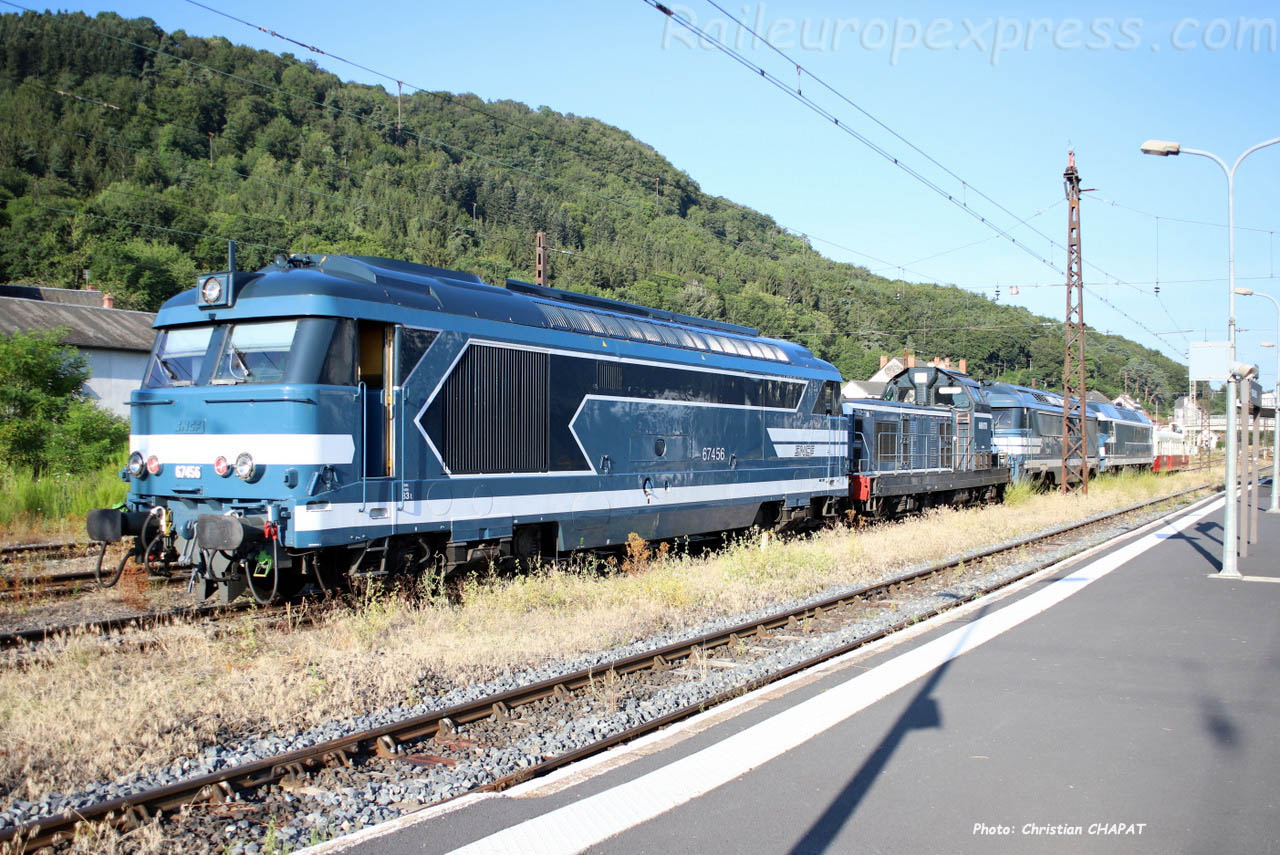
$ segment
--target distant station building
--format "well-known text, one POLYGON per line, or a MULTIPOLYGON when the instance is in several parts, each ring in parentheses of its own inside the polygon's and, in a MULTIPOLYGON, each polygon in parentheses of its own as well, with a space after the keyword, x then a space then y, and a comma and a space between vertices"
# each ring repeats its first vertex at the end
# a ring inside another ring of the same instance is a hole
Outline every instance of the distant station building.
POLYGON ((154 337, 154 313, 114 309, 111 295, 94 290, 61 289, 0 284, 0 335, 39 330, 66 329, 62 342, 75 347, 86 360, 91 374, 84 387, 86 395, 109 412, 128 418, 127 402, 132 391, 140 386, 154 337))

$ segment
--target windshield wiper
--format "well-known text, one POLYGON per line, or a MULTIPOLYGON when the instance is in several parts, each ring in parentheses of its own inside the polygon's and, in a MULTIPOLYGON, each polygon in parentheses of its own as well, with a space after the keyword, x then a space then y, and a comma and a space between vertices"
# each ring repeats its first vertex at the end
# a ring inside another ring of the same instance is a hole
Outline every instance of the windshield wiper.
POLYGON ((157 356, 156 359, 160 367, 169 380, 169 385, 177 387, 193 385, 193 380, 180 378, 176 372, 168 365, 165 357, 157 356))
POLYGON ((156 360, 159 366, 172 384, 178 382, 178 378, 176 374, 167 364, 165 358, 157 355, 156 360))
POLYGON ((232 375, 233 379, 240 380, 247 380, 252 374, 245 361, 241 352, 232 344, 228 344, 229 352, 229 358, 233 358, 240 368, 242 376, 236 378, 229 365, 229 371, 232 375))

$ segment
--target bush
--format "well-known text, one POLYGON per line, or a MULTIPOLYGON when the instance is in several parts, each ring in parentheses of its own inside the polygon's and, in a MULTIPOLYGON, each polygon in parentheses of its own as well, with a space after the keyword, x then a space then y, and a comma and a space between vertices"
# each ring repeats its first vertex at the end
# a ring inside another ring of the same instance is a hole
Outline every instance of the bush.
POLYGON ((0 335, 0 458, 7 466, 30 470, 36 478, 47 473, 86 473, 99 469, 105 462, 119 456, 127 444, 128 423, 84 399, 81 388, 89 373, 84 359, 73 348, 60 343, 65 330, 49 330, 0 335))
POLYGON ((61 473, 82 473, 91 472, 120 456, 127 445, 130 427, 124 420, 109 413, 90 401, 76 400, 70 404, 65 420, 51 428, 44 458, 46 471, 61 473))

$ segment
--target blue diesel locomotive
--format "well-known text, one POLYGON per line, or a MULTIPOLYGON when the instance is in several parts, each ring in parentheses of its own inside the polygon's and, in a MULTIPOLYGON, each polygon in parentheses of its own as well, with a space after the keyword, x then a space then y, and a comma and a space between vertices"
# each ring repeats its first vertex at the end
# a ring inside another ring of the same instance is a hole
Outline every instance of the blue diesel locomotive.
POLYGON ((1089 402, 1088 409, 1097 416, 1099 439, 1099 470, 1106 472, 1117 472, 1127 470, 1148 470, 1152 468, 1156 455, 1155 430, 1150 420, 1144 413, 1111 403, 1103 402, 1089 402))
MULTIPOLYGON (((1043 390, 1004 383, 984 384, 987 399, 995 418, 995 445, 1000 461, 1011 469, 1015 480, 1029 479, 1054 484, 1060 476, 1063 452, 1063 399, 1061 395, 1043 390)), ((1097 471, 1099 462, 1099 424, 1097 414, 1086 405, 1085 453, 1090 474, 1097 471)), ((1075 459, 1072 465, 1079 465, 1081 461, 1075 459)))
POLYGON ((543 556, 620 546, 633 532, 648 541, 747 528, 801 530, 849 512, 886 516, 933 504, 998 498, 1010 474, 993 466, 989 409, 976 382, 963 375, 929 369, 913 373, 899 399, 841 405, 839 372, 800 345, 764 338, 753 329, 515 281, 498 288, 467 274, 382 258, 297 254, 255 271, 201 275, 197 288, 168 300, 156 317, 157 337, 142 388, 134 392, 126 510, 94 510, 87 521, 92 540, 134 539, 128 558, 190 571, 197 597, 279 599, 308 584, 327 589, 347 578, 543 556))
POLYGON ((326 587, 348 573, 383 573, 436 561, 447 567, 506 556, 522 558, 621 544, 632 531, 649 540, 759 526, 794 529, 841 512, 848 502, 848 432, 840 408, 838 371, 798 345, 761 338, 756 330, 509 280, 503 289, 462 273, 380 258, 306 255, 283 258, 260 271, 202 275, 198 288, 169 299, 156 318, 158 333, 143 387, 133 394, 127 511, 97 510, 89 518, 90 537, 106 542, 133 536, 138 558, 191 569, 200 596, 276 598, 309 581, 326 587))

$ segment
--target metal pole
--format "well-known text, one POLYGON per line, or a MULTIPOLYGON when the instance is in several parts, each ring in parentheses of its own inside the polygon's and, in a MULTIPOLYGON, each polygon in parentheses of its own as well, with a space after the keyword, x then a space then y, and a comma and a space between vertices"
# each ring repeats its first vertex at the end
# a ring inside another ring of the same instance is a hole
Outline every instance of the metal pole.
POLYGON ((1234 173, 1223 160, 1210 152, 1182 147, 1181 152, 1207 157, 1219 165, 1227 178, 1228 190, 1229 282, 1228 353, 1229 371, 1226 390, 1227 410, 1226 434, 1227 438, 1225 483, 1228 487, 1224 515, 1224 532, 1221 576, 1240 577, 1237 565, 1238 549, 1238 524, 1237 520, 1238 482, 1237 460, 1239 449, 1236 409, 1239 396, 1234 369, 1236 358, 1234 247, 1234 173))
MULTIPOLYGON (((1277 376, 1273 402, 1272 432, 1273 436, 1273 455, 1272 478, 1270 493, 1269 513, 1280 513, 1280 455, 1280 339, 1276 342, 1277 360, 1277 376)), ((1280 324, 1280 301, 1277 304, 1278 324, 1280 324)))
POLYGON ((1260 502, 1261 479, 1257 469, 1261 459, 1260 448, 1261 406, 1256 413, 1250 412, 1252 424, 1252 434, 1250 442, 1249 467, 1249 493, 1250 513, 1248 538, 1250 542, 1258 543, 1258 514, 1260 502))
POLYGON ((1165 155, 1185 153, 1207 157, 1219 165, 1227 177, 1228 189, 1229 280, 1228 352, 1230 365, 1227 381, 1227 439, 1228 443, 1226 465, 1227 499, 1224 516, 1224 546, 1220 576, 1240 577, 1237 562, 1239 542, 1239 525, 1236 505, 1239 476, 1236 458, 1239 452, 1239 435, 1237 425, 1236 403, 1239 398, 1235 369, 1236 351, 1234 240, 1234 177, 1236 171, 1245 158, 1259 149, 1280 143, 1280 136, 1254 145, 1239 156, 1230 169, 1223 160, 1210 152, 1182 147, 1177 144, 1153 140, 1149 144, 1155 148, 1143 148, 1144 153, 1165 155))
POLYGON ((1060 469, 1060 490, 1065 493, 1071 490, 1074 483, 1083 494, 1088 493, 1089 458, 1088 450, 1085 375, 1085 327, 1083 317, 1083 286, 1080 213, 1079 205, 1080 181, 1074 158, 1074 152, 1070 150, 1067 168, 1063 175, 1068 207, 1068 246, 1064 343, 1063 404, 1062 425, 1062 457, 1060 469))
MULTIPOLYGON (((1280 513, 1280 489, 1276 486, 1280 484, 1280 411, 1280 375, 1280 338, 1279 336, 1274 344, 1277 354, 1277 377, 1274 389, 1272 425, 1273 441, 1273 453, 1272 480, 1268 513, 1280 513)), ((1270 301, 1277 310, 1277 335, 1280 335, 1280 302, 1270 295, 1256 291, 1246 295, 1262 297, 1270 301)))
POLYGON ((1237 410, 1244 420, 1237 419, 1237 434, 1235 440, 1236 499, 1232 504, 1236 506, 1236 527, 1228 530, 1226 536, 1234 545, 1233 549, 1239 557, 1248 557, 1248 538, 1241 536, 1239 520, 1246 520, 1243 527, 1247 535, 1247 517, 1246 500, 1247 494, 1245 476, 1247 468, 1245 456, 1245 441, 1248 437, 1247 416, 1247 378, 1242 378, 1237 384, 1237 397, 1231 410, 1237 410))

